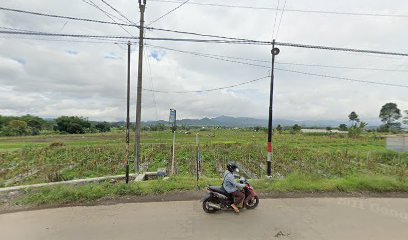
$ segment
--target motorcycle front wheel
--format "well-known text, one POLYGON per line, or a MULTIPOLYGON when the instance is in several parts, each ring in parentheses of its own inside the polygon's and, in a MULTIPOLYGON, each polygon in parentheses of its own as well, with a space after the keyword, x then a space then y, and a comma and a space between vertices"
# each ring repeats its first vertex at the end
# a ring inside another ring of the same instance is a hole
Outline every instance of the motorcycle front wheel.
POLYGON ((245 203, 245 207, 248 209, 253 209, 257 207, 259 203, 259 199, 258 196, 256 196, 254 197, 247 202, 245 203))
POLYGON ((211 201, 211 198, 207 198, 209 199, 204 200, 202 204, 203 210, 207 213, 215 213, 215 212, 219 210, 214 208, 213 208, 209 206, 208 207, 208 203, 212 202, 211 201))

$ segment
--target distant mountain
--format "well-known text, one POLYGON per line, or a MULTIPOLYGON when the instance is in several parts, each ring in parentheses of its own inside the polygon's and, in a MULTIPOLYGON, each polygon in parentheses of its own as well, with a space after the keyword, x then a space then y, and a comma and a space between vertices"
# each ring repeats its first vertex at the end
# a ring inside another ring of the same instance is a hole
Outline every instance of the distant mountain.
MULTIPOLYGON (((219 116, 214 118, 190 119, 185 119, 177 120, 177 125, 180 126, 184 125, 187 126, 213 126, 236 127, 253 127, 258 126, 263 127, 267 127, 268 120, 264 119, 260 119, 244 117, 219 116)), ((274 127, 278 125, 285 126, 292 126, 295 124, 305 127, 338 127, 341 123, 349 124, 348 120, 304 120, 300 121, 283 119, 274 119, 273 123, 274 127)), ((151 121, 143 122, 142 125, 168 124, 168 121, 159 120, 161 121, 151 121)), ((380 122, 376 120, 370 120, 372 121, 367 121, 369 126, 379 126, 380 122)))

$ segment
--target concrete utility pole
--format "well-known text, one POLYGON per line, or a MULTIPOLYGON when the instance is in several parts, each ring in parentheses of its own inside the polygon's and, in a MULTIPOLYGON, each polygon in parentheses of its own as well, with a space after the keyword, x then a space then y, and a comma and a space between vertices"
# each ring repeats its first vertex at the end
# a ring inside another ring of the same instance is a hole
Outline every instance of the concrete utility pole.
POLYGON ((175 146, 176 130, 177 126, 176 125, 176 110, 174 109, 170 109, 170 113, 169 122, 170 122, 173 134, 173 139, 172 156, 171 171, 171 175, 174 175, 175 173, 175 146))
POLYGON ((278 55, 280 51, 279 48, 275 48, 275 39, 274 39, 272 44, 272 48, 271 52, 272 56, 272 61, 271 78, 270 93, 269 110, 268 131, 268 146, 267 167, 267 173, 268 177, 272 177, 272 147, 273 149, 272 140, 272 131, 273 103, 273 98, 274 78, 274 69, 275 55, 278 55))
POLYGON ((138 0, 139 4, 140 11, 140 15, 139 48, 138 71, 137 91, 136 114, 136 122, 135 145, 135 151, 134 168, 136 175, 139 171, 140 157, 140 146, 141 114, 141 110, 142 88, 142 70, 143 59, 144 25, 144 16, 145 10, 146 0, 138 0))
POLYGON ((130 133, 130 119, 129 115, 130 105, 130 64, 131 48, 131 44, 129 40, 128 45, 128 57, 127 76, 127 108, 126 127, 126 170, 126 176, 125 174, 126 179, 126 183, 130 182, 129 181, 129 153, 130 133))

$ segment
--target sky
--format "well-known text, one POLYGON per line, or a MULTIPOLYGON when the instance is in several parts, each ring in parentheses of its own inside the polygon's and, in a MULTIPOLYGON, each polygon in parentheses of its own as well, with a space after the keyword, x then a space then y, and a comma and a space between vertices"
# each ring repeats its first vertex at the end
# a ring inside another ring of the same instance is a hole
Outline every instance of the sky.
MULTIPOLYGON (((180 5, 176 3, 147 0, 145 16, 146 24, 152 27, 266 41, 271 41, 273 37, 279 42, 295 43, 407 53, 408 31, 408 2, 401 0, 390 1, 370 0, 351 1, 295 0, 226 0, 222 1, 204 0, 199 3, 219 3, 231 5, 277 8, 282 9, 284 5, 287 11, 266 9, 237 8, 186 4, 150 25, 151 22, 180 5), (309 10, 400 15, 392 17, 331 14, 291 11, 296 10, 309 10)), ((57 37, 19 36, 0 34, 0 115, 20 115, 31 114, 46 118, 52 118, 64 115, 82 116, 91 120, 122 121, 126 118, 127 47, 123 40, 109 41, 57 37)), ((178 42, 146 40, 143 67, 143 88, 157 91, 172 92, 203 90, 229 86, 265 77, 252 83, 210 92, 178 93, 142 92, 142 121, 168 119, 170 109, 177 109, 177 119, 228 116, 267 119, 268 114, 271 56, 271 46, 178 42), (174 51, 165 48, 210 54, 258 60, 249 62, 264 67, 228 62, 174 51)), ((389 102, 395 102, 401 110, 408 110, 408 88, 365 83, 282 71, 287 70, 359 80, 408 86, 408 57, 377 55, 279 46, 280 54, 276 56, 274 95, 274 118, 296 120, 346 120, 350 111, 356 111, 362 121, 377 119, 382 105, 389 102), (357 69, 322 67, 317 65, 371 69, 357 69)), ((0 30, 19 29, 34 31, 57 33, 123 36, 138 36, 139 30, 133 27, 125 27, 126 31, 119 26, 36 16, 0 10, 0 30)), ((108 21, 113 21, 101 11, 90 4, 89 0, 2 0, 0 6, 44 13, 108 21)), ((105 0, 133 22, 138 23, 140 14, 137 0, 105 0)), ((138 46, 136 42, 132 47, 131 62, 131 120, 135 117, 138 46)), ((148 30, 145 34, 149 37, 193 38, 193 36, 148 30)), ((116 22, 121 17, 100 0, 91 0, 98 6, 113 15, 116 22)))

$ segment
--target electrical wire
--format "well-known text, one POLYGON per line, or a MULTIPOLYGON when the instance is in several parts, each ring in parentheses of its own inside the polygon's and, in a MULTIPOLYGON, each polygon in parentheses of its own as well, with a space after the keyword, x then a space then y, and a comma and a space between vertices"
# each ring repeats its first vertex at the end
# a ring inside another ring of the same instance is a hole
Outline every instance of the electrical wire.
POLYGON ((313 73, 300 71, 294 70, 285 69, 279 68, 275 68, 276 70, 288 72, 301 74, 305 75, 322 77, 326 78, 342 80, 354 82, 364 83, 371 84, 396 87, 408 88, 408 85, 402 85, 398 84, 386 83, 371 81, 361 80, 350 78, 334 76, 330 75, 320 74, 313 73))
POLYGON ((138 27, 140 27, 134 24, 129 24, 110 22, 92 19, 82 18, 66 16, 57 15, 53 14, 49 14, 37 12, 15 9, 0 7, 0 10, 7 11, 15 12, 19 13, 35 15, 39 16, 57 18, 66 19, 78 21, 82 21, 96 23, 125 26, 138 27))
POLYGON ((224 57, 225 56, 217 55, 206 54, 202 53, 189 51, 180 50, 172 48, 165 47, 153 45, 151 44, 146 44, 146 46, 156 47, 157 48, 164 49, 177 52, 194 55, 197 56, 208 58, 218 60, 229 62, 243 64, 258 67, 267 68, 271 68, 268 66, 261 65, 257 64, 254 64, 246 62, 242 62, 234 60, 229 59, 224 57))
POLYGON ((275 45, 281 46, 285 46, 301 48, 319 49, 326 50, 340 51, 347 52, 352 52, 367 53, 374 54, 387 55, 404 56, 408 56, 408 54, 406 53, 391 52, 372 50, 357 49, 347 48, 333 47, 327 46, 315 45, 299 44, 295 43, 275 42, 275 45))
MULTIPOLYGON (((81 0, 84 2, 89 4, 90 5, 94 7, 102 12, 109 18, 114 22, 116 23, 118 22, 114 20, 111 14, 107 12, 101 8, 91 0, 87 0, 87 1, 85 0, 81 0), (89 1, 89 3, 87 2, 88 1, 89 1)), ((129 31, 122 26, 121 25, 117 25, 121 28, 127 33, 131 36, 134 37, 129 31)))
POLYGON ((285 0, 282 11, 280 19, 277 30, 276 34, 275 39, 278 39, 278 36, 281 24, 285 9, 287 1, 288 0, 285 0))
MULTIPOLYGON (((400 14, 391 14, 369 13, 346 12, 336 11, 313 10, 298 9, 287 9, 284 11, 291 12, 309 13, 320 14, 324 14, 343 15, 358 16, 381 17, 389 17, 408 18, 408 15, 400 14)), ((263 10, 267 10, 280 11, 283 9, 280 9, 272 7, 257 7, 253 6, 235 5, 221 4, 211 3, 207 3, 191 2, 191 0, 188 4, 194 5, 207 6, 215 7, 236 8, 246 9, 263 10)), ((150 0, 150 2, 157 2, 172 3, 179 4, 180 2, 181 1, 167 0, 150 0)))
POLYGON ((266 76, 244 82, 228 86, 215 88, 200 90, 196 90, 178 91, 173 91, 155 90, 143 88, 143 90, 148 91, 153 91, 157 93, 177 94, 191 93, 195 93, 210 92, 215 91, 232 88, 248 84, 262 80, 271 77, 269 76, 266 76))
MULTIPOLYGON (((147 53, 147 52, 146 48, 143 48, 144 52, 144 56, 147 63, 148 68, 148 72, 151 85, 151 89, 154 90, 150 92, 152 92, 154 107, 155 105, 156 120, 157 122, 158 118, 158 108, 155 93, 154 91, 155 89, 152 75, 151 68, 150 59, 147 53)), ((146 43, 143 44, 146 45, 146 43)))
MULTIPOLYGON (((275 14, 274 22, 273 27, 272 36, 271 40, 275 39, 274 38, 275 28, 277 16, 279 11, 276 11, 275 14)), ((279 9, 280 0, 277 1, 277 5, 276 9, 279 9)))
MULTIPOLYGON (((221 55, 204 53, 191 51, 182 50, 166 47, 149 44, 145 44, 148 46, 172 51, 187 54, 218 60, 235 63, 258 67, 270 69, 272 67, 269 66, 251 63, 248 62, 255 62, 270 63, 270 61, 253 59, 238 57, 221 55), (247 62, 232 60, 230 59, 235 59, 247 61, 247 62)), ((396 69, 374 68, 354 67, 342 66, 327 65, 313 64, 295 63, 285 62, 276 62, 276 64, 281 65, 289 65, 302 66, 315 67, 332 68, 339 69, 362 70, 380 71, 393 72, 408 72, 408 70, 400 69, 396 69)))
MULTIPOLYGON (((404 53, 400 53, 380 51, 368 50, 357 49, 341 48, 312 45, 300 44, 292 43, 276 42, 275 45, 295 47, 310 48, 342 51, 355 52, 375 54, 390 55, 403 56, 408 56, 408 54, 404 53)), ((229 40, 233 40, 240 41, 240 43, 244 42, 247 44, 270 45, 273 43, 266 41, 260 41, 248 39, 228 37, 215 35, 205 34, 190 32, 174 30, 150 27, 146 27, 147 30, 153 30, 169 32, 181 34, 185 34, 199 36, 217 38, 229 40)), ((32 12, 23 10, 6 8, 0 7, 0 10, 10 11, 29 14, 51 17, 92 22, 99 23, 118 25, 124 26, 139 27, 138 25, 133 24, 129 24, 110 22, 88 19, 71 17, 40 13, 36 12, 32 12)), ((191 42, 209 42, 213 41, 213 40, 200 40, 192 39, 191 42)), ((214 40, 214 43, 233 43, 235 42, 225 42, 218 40, 214 40)), ((189 39, 174 39, 174 41, 189 41, 189 39)), ((161 39, 150 39, 153 40, 171 40, 165 38, 161 39)))
POLYGON ((167 16, 173 12, 180 8, 184 5, 190 1, 191 0, 187 0, 181 3, 181 4, 169 11, 158 18, 152 21, 148 24, 146 25, 149 26, 153 24, 167 16))
MULTIPOLYGON (((100 7, 90 0, 83 0, 81 1, 87 4, 92 7, 96 8, 101 11, 103 10, 100 7)), ((110 19, 114 20, 111 18, 115 18, 117 20, 122 22, 122 19, 119 18, 109 13, 105 12, 105 16, 106 14, 110 19)), ((116 22, 115 20, 114 22, 116 22)))
POLYGON ((130 23, 132 23, 136 25, 136 23, 135 23, 127 18, 127 17, 114 7, 110 4, 104 0, 101 0, 102 2, 113 10, 117 13, 123 18, 130 23))

